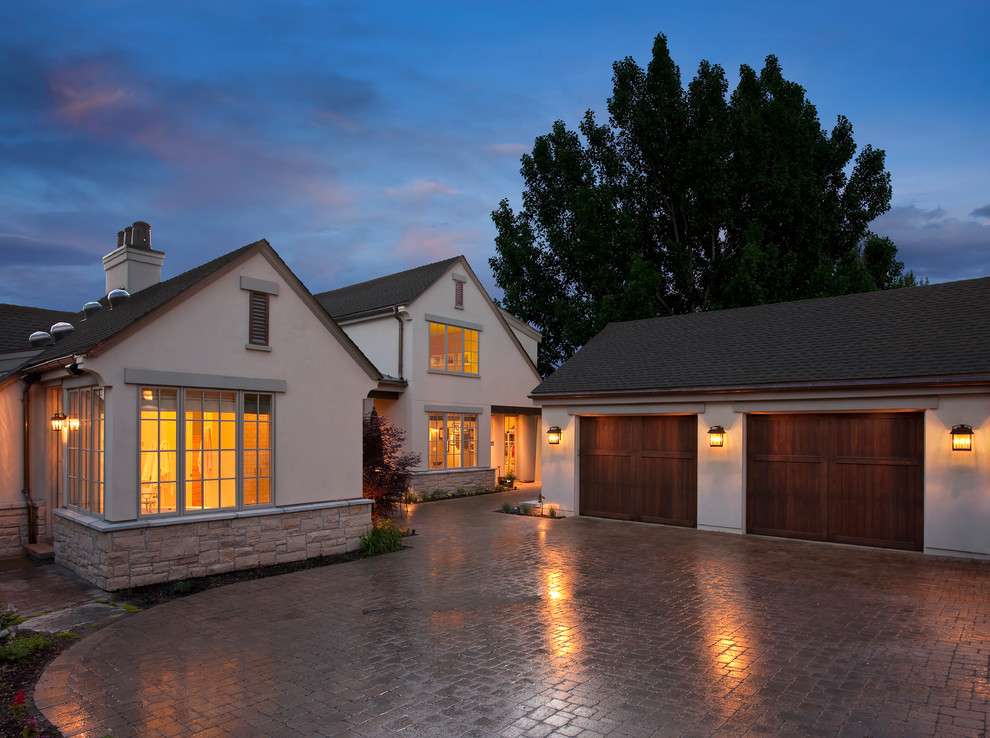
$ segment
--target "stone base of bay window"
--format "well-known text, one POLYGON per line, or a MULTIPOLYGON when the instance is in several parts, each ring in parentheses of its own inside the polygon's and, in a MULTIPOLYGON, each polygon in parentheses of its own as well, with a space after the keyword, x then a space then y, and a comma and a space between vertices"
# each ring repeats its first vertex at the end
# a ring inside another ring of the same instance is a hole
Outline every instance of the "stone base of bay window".
POLYGON ((361 537, 371 526, 371 500, 358 499, 336 502, 296 506, 269 510, 168 521, 163 520, 116 523, 93 519, 70 510, 55 511, 55 560, 102 589, 113 591, 349 552, 359 548, 361 537))
MULTIPOLYGON (((0 504, 0 560, 20 558, 24 555, 23 547, 29 543, 28 526, 28 515, 26 502, 0 504)), ((46 506, 35 502, 36 540, 44 541, 46 537, 45 525, 46 513, 46 506)))
POLYGON ((459 489, 472 490, 478 487, 491 488, 497 483, 495 468, 473 468, 414 472, 410 474, 409 487, 418 494, 428 494, 438 489, 449 491, 455 491, 459 489))

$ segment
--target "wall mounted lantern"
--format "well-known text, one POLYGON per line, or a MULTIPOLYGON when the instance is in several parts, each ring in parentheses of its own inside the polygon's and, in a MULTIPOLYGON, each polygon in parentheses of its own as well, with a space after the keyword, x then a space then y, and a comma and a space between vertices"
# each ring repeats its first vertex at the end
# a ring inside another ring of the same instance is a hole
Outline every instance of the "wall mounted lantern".
POLYGON ((562 437, 562 429, 558 426, 552 426, 547 431, 547 437, 549 445, 559 445, 562 437))
POLYGON ((708 432, 709 436, 710 447, 716 448, 714 447, 720 448, 724 446, 726 431, 721 425, 711 426, 708 432))
POLYGON ((51 418, 51 426, 53 431, 58 432, 62 431, 65 426, 66 428, 66 422, 67 416, 60 412, 55 412, 51 418))
POLYGON ((973 430, 971 426, 963 424, 953 426, 951 431, 952 447, 952 451, 972 451, 972 442, 973 430))
POLYGON ((66 422, 70 431, 78 431, 80 426, 80 421, 78 417, 67 417, 66 422))

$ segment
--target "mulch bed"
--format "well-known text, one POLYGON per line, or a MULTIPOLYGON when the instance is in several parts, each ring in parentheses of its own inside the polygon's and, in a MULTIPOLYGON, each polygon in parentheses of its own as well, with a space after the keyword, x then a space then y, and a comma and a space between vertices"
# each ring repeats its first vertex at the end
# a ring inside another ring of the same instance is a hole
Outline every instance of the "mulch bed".
MULTIPOLYGON (((248 570, 228 572, 206 577, 152 585, 113 592, 113 601, 122 602, 144 609, 199 592, 236 583, 357 560, 362 556, 356 551, 337 555, 320 557, 248 570)), ((23 719, 18 719, 10 708, 14 703, 18 692, 23 690, 26 704, 25 718, 28 713, 35 716, 40 736, 55 738, 61 735, 35 708, 33 702, 34 687, 44 670, 59 654, 76 643, 77 639, 59 637, 52 635, 46 648, 34 652, 20 662, 0 662, 0 736, 20 736, 24 727, 23 719)), ((31 631, 19 631, 29 636, 31 631)))

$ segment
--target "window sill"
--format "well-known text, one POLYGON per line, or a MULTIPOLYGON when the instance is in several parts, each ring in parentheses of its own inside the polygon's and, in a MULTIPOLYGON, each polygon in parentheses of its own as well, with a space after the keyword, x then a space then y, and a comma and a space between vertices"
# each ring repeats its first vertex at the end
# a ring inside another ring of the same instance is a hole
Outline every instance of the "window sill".
POLYGON ((428 369, 426 373, 432 374, 452 376, 471 378, 480 378, 480 373, 468 373, 434 369, 428 369))
POLYGON ((267 345, 250 344, 246 344, 245 347, 248 350, 267 352, 271 352, 272 350, 271 346, 267 345))
POLYGON ((135 520, 112 522, 68 508, 55 509, 53 514, 100 532, 110 532, 221 520, 240 518, 258 517, 328 508, 361 506, 374 504, 370 499, 355 498, 346 500, 237 510, 211 512, 205 513, 142 518, 135 520))

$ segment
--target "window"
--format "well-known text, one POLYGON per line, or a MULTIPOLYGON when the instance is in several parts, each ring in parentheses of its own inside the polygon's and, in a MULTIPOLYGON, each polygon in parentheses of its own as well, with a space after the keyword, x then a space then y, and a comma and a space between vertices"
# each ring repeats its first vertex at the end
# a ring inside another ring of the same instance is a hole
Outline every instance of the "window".
POLYGON ((263 292, 255 291, 250 291, 249 326, 249 345, 267 346, 269 342, 269 295, 263 292))
POLYGON ((104 421, 105 387, 87 387, 67 391, 67 485, 65 497, 65 505, 97 514, 103 514, 104 500, 104 421))
POLYGON ((430 355, 429 370, 434 371, 477 375, 479 371, 479 331, 454 325, 433 322, 429 322, 429 345, 430 355))
POLYGON ((473 467, 477 465, 477 451, 476 442, 477 416, 472 414, 442 413, 430 413, 429 418, 429 469, 473 467))
POLYGON ((141 389, 140 418, 140 465, 141 473, 140 514, 145 515, 190 513, 208 510, 239 509, 246 506, 271 504, 272 500, 273 396, 269 394, 229 391, 146 387, 141 389))

